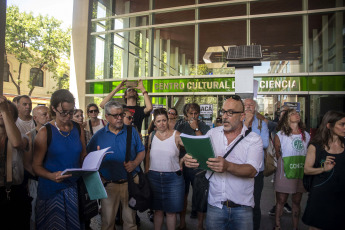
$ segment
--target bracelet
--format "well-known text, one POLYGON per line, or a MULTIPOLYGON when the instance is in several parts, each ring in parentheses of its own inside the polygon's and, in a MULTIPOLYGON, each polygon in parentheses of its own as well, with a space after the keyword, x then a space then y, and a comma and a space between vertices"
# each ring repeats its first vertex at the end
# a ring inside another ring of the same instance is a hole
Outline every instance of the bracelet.
POLYGON ((146 92, 147 95, 148 93, 149 92, 146 91, 142 92, 143 96, 146 92))

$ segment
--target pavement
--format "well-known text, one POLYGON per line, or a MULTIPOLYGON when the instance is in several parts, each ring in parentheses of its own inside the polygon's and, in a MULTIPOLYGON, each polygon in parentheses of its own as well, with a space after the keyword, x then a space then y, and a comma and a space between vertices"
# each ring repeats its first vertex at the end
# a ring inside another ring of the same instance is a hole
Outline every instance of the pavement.
MULTIPOLYGON (((272 181, 272 176, 264 178, 264 186, 261 199, 261 211, 262 213, 260 230, 272 230, 275 225, 275 216, 268 216, 268 211, 272 208, 275 203, 274 191, 274 187, 272 181)), ((188 202, 186 218, 186 229, 191 230, 197 229, 197 219, 190 219, 191 205, 191 191, 188 198, 188 202)), ((146 212, 140 213, 138 212, 141 222, 139 230, 151 230, 155 228, 152 222, 150 222, 147 216, 147 210, 146 212)), ((283 230, 288 229, 293 229, 292 223, 292 219, 291 214, 284 213, 281 219, 281 225, 283 230)), ((91 220, 91 229, 96 230, 101 229, 101 219, 100 214, 91 220)), ((302 198, 301 205, 301 217, 304 211, 307 199, 307 193, 305 193, 302 198)), ((307 230, 308 226, 304 225, 300 219, 298 230, 307 230)), ((123 230, 122 226, 116 224, 116 230, 123 230)), ((289 195, 288 202, 291 207, 291 197, 289 195)), ((166 230, 167 229, 164 222, 162 230, 166 230)), ((179 217, 177 217, 177 227, 179 224, 179 217)), ((192 189, 189 190, 192 191, 192 189)))

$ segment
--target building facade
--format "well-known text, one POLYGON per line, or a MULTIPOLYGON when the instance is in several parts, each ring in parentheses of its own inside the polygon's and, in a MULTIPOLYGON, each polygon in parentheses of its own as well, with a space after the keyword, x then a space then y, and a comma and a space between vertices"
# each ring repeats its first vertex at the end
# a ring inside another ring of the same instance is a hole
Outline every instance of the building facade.
MULTIPOLYGON (((183 104, 193 101, 212 108, 212 113, 205 113, 204 119, 209 123, 214 120, 226 96, 235 93, 234 68, 227 67, 226 55, 229 46, 260 44, 263 52, 262 66, 254 67, 254 79, 256 80, 257 98, 260 112, 273 119, 282 104, 288 104, 297 108, 300 112, 308 128, 316 128, 323 114, 330 109, 345 111, 345 89, 344 18, 345 6, 343 0, 292 0, 288 1, 282 0, 259 1, 251 0, 222 1, 204 0, 74 0, 74 10, 72 30, 72 50, 71 89, 78 95, 80 108, 84 108, 90 102, 98 102, 124 79, 131 80, 142 79, 155 107, 177 107, 180 115, 183 104)), ((118 95, 118 100, 122 99, 123 92, 118 95)))

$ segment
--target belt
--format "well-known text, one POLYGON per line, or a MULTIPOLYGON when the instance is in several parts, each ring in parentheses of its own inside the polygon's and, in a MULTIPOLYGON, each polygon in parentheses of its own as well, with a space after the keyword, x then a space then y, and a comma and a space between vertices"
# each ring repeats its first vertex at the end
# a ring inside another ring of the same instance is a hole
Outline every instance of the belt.
POLYGON ((233 201, 229 200, 225 201, 222 201, 221 204, 227 206, 229 208, 234 208, 242 206, 242 205, 234 203, 233 201))
MULTIPOLYGON (((106 187, 108 183, 109 185, 109 183, 122 184, 128 182, 128 179, 121 179, 116 181, 110 180, 109 180, 104 183, 104 187, 106 187)), ((132 177, 134 178, 139 174, 137 173, 132 177)))

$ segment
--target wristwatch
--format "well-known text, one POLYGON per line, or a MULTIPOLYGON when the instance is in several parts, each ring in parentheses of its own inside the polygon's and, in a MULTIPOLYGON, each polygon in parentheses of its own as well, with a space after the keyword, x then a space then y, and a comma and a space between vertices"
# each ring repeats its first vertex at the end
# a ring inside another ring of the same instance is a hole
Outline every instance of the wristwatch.
POLYGON ((198 129, 197 127, 194 131, 195 132, 200 130, 198 129))

